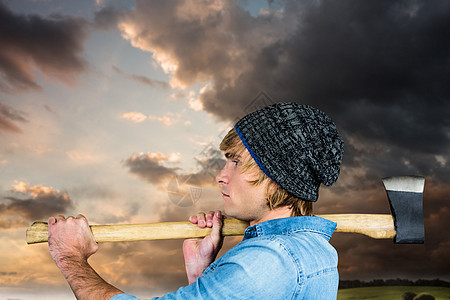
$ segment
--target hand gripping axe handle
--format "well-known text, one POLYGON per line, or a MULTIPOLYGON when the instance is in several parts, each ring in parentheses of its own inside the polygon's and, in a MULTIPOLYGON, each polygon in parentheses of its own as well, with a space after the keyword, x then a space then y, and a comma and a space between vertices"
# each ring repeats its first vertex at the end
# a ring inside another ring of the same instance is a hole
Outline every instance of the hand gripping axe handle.
MULTIPOLYGON (((336 232, 360 233, 375 239, 385 239, 394 238, 394 243, 424 243, 422 196, 425 178, 415 176, 385 177, 383 181, 389 199, 392 215, 374 214, 335 214, 317 215, 337 223, 336 232)), ((161 223, 110 225, 91 225, 90 227, 97 242, 109 242, 132 241, 189 238, 203 237, 209 234, 211 228, 200 228, 196 225, 189 222, 165 222, 161 223)), ((48 225, 44 222, 35 222, 27 229, 26 238, 28 244, 48 242, 48 225)), ((225 219, 222 234, 226 236, 232 236, 243 235, 249 223, 233 219, 225 219)))

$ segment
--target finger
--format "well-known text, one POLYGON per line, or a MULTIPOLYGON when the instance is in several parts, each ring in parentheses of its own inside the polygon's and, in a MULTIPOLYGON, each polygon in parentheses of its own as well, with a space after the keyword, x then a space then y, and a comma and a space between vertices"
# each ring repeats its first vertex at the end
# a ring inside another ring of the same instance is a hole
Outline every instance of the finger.
MULTIPOLYGON (((81 221, 81 222, 85 224, 83 226, 89 227, 89 223, 86 217, 82 214, 78 214, 76 217, 76 219, 81 221)), ((95 239, 91 230, 89 230, 90 234, 91 238, 92 236, 92 241, 97 245, 99 244, 95 241, 95 239)), ((98 246, 95 246, 95 249, 94 254, 97 251, 98 247, 98 246)))
POLYGON ((52 225, 56 223, 56 221, 55 217, 49 217, 48 221, 48 225, 52 225))
POLYGON ((197 218, 198 222, 197 223, 199 227, 204 228, 206 225, 206 220, 205 213, 201 212, 197 214, 197 218))
POLYGON ((76 219, 80 219, 86 222, 86 224, 87 222, 88 224, 87 219, 84 215, 80 214, 79 213, 76 217, 76 219))
POLYGON ((196 216, 190 216, 189 221, 194 224, 197 224, 198 221, 196 216))
POLYGON ((62 215, 57 215, 55 218, 55 222, 62 221, 66 220, 64 219, 66 218, 62 215))
POLYGON ((88 220, 87 219, 84 215, 80 214, 78 214, 75 219, 79 220, 80 221, 86 225, 89 226, 88 220))
POLYGON ((206 221, 206 226, 208 227, 212 227, 213 225, 213 219, 214 213, 215 212, 211 211, 209 212, 205 215, 206 221))

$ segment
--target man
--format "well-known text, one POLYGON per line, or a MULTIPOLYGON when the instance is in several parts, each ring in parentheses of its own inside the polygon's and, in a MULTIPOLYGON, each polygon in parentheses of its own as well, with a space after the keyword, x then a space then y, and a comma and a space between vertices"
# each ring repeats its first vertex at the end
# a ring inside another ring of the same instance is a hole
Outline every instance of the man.
MULTIPOLYGON (((312 215, 312 202, 317 201, 320 184, 331 185, 337 180, 343 153, 343 143, 332 120, 322 112, 314 108, 296 103, 277 103, 247 115, 239 121, 223 140, 220 146, 226 157, 226 164, 216 178, 221 187, 224 201, 224 212, 228 216, 249 222, 243 241, 215 260, 224 240, 221 235, 222 215, 220 211, 192 216, 189 220, 201 227, 212 227, 211 234, 203 239, 189 239, 184 242, 183 249, 189 285, 166 295, 160 299, 336 299, 338 286, 337 253, 328 242, 337 224, 312 215)), ((87 258, 97 251, 98 247, 93 238, 85 218, 80 215, 76 218, 59 216, 49 218, 49 246, 52 256, 66 278, 78 299, 104 299, 119 300, 136 298, 119 290, 105 282, 88 264, 87 258)))

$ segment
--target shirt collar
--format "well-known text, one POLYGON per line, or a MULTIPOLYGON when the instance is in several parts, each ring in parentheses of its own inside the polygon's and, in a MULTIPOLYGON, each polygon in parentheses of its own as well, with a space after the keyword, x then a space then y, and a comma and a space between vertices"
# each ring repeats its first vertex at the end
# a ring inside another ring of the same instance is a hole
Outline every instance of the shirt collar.
POLYGON ((250 226, 245 231, 244 236, 244 240, 260 236, 287 234, 303 231, 304 232, 316 232, 325 235, 328 241, 330 239, 333 233, 336 228, 337 224, 331 221, 315 216, 302 216, 298 217, 292 217, 270 220, 250 226))

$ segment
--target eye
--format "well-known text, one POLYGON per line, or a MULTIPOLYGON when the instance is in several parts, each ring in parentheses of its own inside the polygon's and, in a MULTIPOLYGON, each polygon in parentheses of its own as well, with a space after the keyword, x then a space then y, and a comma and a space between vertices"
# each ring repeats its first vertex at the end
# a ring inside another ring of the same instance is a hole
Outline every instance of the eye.
POLYGON ((232 160, 232 164, 233 163, 236 165, 234 166, 238 166, 239 162, 238 160, 232 160))

